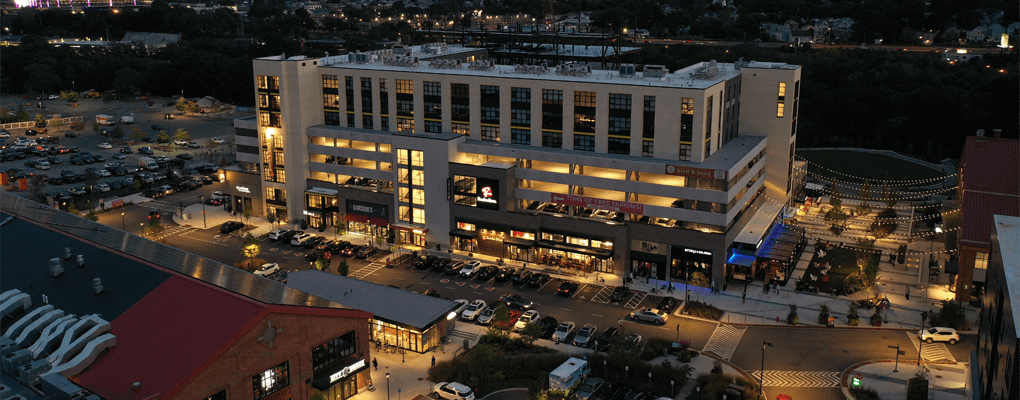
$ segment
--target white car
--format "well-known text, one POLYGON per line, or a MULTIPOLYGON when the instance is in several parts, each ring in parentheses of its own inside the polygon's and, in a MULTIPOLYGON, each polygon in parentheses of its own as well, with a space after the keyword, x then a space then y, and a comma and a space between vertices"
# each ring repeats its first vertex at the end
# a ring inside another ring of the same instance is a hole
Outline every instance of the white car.
POLYGON ((291 240, 291 245, 298 246, 303 245, 306 241, 317 235, 309 233, 304 233, 294 236, 291 240))
POLYGON ((109 177, 112 175, 108 170, 102 169, 104 170, 96 170, 95 173, 97 176, 102 177, 109 177))
POLYGON ((479 324, 488 325, 492 322, 496 308, 491 306, 484 309, 481 314, 477 317, 477 321, 479 324))
POLYGON ((201 145, 194 141, 190 141, 185 143, 185 145, 190 148, 201 148, 201 145))
POLYGON ((566 341, 566 339, 573 331, 576 325, 572 322, 567 321, 559 324, 557 328, 552 337, 553 341, 558 343, 566 341))
POLYGON ((214 199, 221 200, 225 198, 224 194, 220 191, 213 191, 211 194, 211 198, 214 199))
POLYGON ((182 146, 187 146, 188 141, 182 140, 176 140, 175 138, 174 143, 175 145, 182 146))
POLYGON ((512 329, 515 332, 523 331, 524 328, 530 323, 536 322, 540 317, 539 312, 535 310, 528 310, 519 318, 515 324, 512 329))
POLYGON ((112 144, 108 143, 101 143, 97 146, 101 149, 112 149, 112 144))
MULTIPOLYGON (((284 234, 288 232, 288 230, 284 229, 278 229, 269 233, 269 239, 272 240, 279 240, 282 236, 284 234)), ((215 196, 212 198, 215 199, 215 196)))
POLYGON ((60 98, 60 96, 58 95, 48 95, 47 98, 49 100, 56 100, 60 98))
POLYGON ((466 385, 455 382, 440 382, 434 386, 433 393, 437 399, 446 400, 474 400, 475 398, 474 392, 468 387, 466 385))
POLYGON ((261 276, 268 276, 281 270, 278 263, 265 263, 258 269, 254 273, 254 275, 261 276))
POLYGON ((470 261, 463 266, 460 270, 459 275, 463 277, 472 277, 477 274, 482 264, 478 261, 470 261))
POLYGON ((456 309, 455 308, 453 312, 457 315, 459 315, 468 307, 469 303, 469 301, 465 299, 458 299, 453 301, 458 304, 456 309))
POLYGON ((49 170, 51 167, 48 161, 42 160, 40 160, 36 162, 35 167, 40 170, 49 170))
POLYGON ((213 143, 220 144, 225 144, 225 140, 217 137, 213 137, 215 138, 211 138, 211 140, 213 143))
POLYGON ((104 183, 100 183, 100 184, 95 185, 94 188, 96 191, 105 192, 109 192, 111 189, 109 185, 104 183))
POLYGON ((951 344, 955 344, 959 341, 960 337, 958 333, 955 329, 946 327, 933 327, 925 330, 919 331, 919 339, 928 343, 932 343, 937 341, 942 342, 947 342, 951 344))
POLYGON ((637 311, 630 313, 630 317, 634 320, 638 320, 652 322, 656 324, 664 325, 668 319, 668 313, 654 308, 647 308, 640 311, 637 311))
POLYGON ((461 318, 465 320, 471 321, 476 319, 480 315, 487 305, 485 301, 481 300, 475 300, 469 304, 465 310, 461 314, 461 318))
POLYGON ((9 132, 5 131, 0 131, 0 138, 6 139, 10 138, 10 136, 9 132))

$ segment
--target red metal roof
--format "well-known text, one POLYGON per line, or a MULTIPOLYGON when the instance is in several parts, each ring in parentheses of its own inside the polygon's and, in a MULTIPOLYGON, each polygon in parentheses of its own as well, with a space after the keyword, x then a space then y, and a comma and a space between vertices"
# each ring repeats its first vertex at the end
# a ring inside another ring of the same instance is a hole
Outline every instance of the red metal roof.
POLYGON ((117 346, 102 355, 86 370, 71 379, 106 399, 144 399, 151 396, 166 397, 220 349, 229 345, 232 338, 263 311, 267 305, 217 287, 185 277, 173 276, 112 322, 112 332, 117 338, 117 346), (131 389, 134 382, 141 382, 141 389, 136 392, 131 389))
POLYGON ((966 142, 960 164, 963 193, 961 240, 962 244, 988 244, 994 227, 993 215, 1020 216, 1020 159, 1020 141, 1014 139, 968 136, 966 142))

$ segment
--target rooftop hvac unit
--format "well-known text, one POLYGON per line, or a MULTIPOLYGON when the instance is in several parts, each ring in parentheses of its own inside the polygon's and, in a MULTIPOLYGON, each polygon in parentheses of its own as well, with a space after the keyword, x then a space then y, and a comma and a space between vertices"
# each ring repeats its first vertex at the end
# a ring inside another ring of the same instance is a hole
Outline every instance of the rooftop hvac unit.
POLYGON ((401 55, 408 56, 412 55, 413 51, 411 47, 404 45, 394 45, 392 48, 392 54, 397 55, 401 55))
POLYGON ((11 375, 17 375, 20 366, 33 360, 32 353, 27 349, 20 349, 16 351, 0 357, 0 369, 11 375))
POLYGON ((51 258, 49 261, 49 265, 50 273, 51 277, 56 277, 60 275, 64 272, 60 258, 51 258))
POLYGON ((101 278, 94 278, 92 284, 93 288, 93 292, 94 294, 98 294, 102 292, 104 287, 103 286, 101 278))
POLYGON ((619 71, 619 75, 623 77, 630 77, 635 75, 635 65, 633 64, 621 64, 620 67, 619 71))
POLYGON ((28 385, 34 385, 38 382, 41 375, 49 371, 52 367, 50 363, 44 359, 40 359, 24 365, 22 365, 18 372, 18 380, 28 385))
POLYGON ((644 77, 651 78, 663 78, 668 73, 668 69, 663 65, 646 65, 644 68, 644 77))
POLYGON ((369 56, 368 54, 357 52, 359 53, 354 53, 352 56, 352 62, 362 64, 367 63, 369 60, 369 56))
POLYGON ((7 385, 1 384, 0 385, 0 399, 5 399, 10 397, 11 395, 11 390, 7 385))
POLYGON ((26 400, 28 399, 20 394, 16 394, 12 396, 4 399, 7 400, 26 400))

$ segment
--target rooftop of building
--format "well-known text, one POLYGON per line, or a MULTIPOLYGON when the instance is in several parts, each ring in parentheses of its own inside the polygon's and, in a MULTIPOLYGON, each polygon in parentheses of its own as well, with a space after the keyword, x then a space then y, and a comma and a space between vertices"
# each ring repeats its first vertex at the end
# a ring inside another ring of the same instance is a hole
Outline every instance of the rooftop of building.
POLYGON ((962 210, 961 240, 962 244, 987 245, 994 227, 993 215, 1020 216, 1020 148, 1020 140, 978 136, 967 136, 960 164, 962 178, 961 183, 964 194, 962 210))
MULTIPOLYGON (((440 43, 418 46, 410 46, 320 58, 317 63, 324 68, 334 67, 377 71, 414 72, 461 76, 517 78, 575 83, 595 83, 676 88, 705 89, 740 75, 742 68, 777 69, 796 69, 801 67, 789 64, 756 61, 731 63, 718 63, 714 61, 700 62, 670 73, 664 66, 646 65, 643 71, 637 71, 633 64, 624 64, 617 70, 597 70, 583 64, 563 64, 553 67, 537 65, 498 65, 489 60, 480 60, 469 62, 461 62, 455 59, 457 55, 477 51, 481 49, 440 43)), ((257 59, 271 61, 301 61, 310 59, 304 56, 285 58, 281 56, 271 56, 257 59)), ((569 48, 582 46, 563 46, 565 51, 581 51, 569 48)), ((585 49, 591 51, 598 49, 585 49)))
POLYGON ((452 301, 420 294, 397 288, 315 270, 292 272, 288 275, 288 285, 300 290, 372 313, 376 319, 419 329, 424 329, 434 322, 447 316, 457 305, 452 301))
POLYGON ((995 228, 1004 269, 1005 282, 1013 315, 1014 327, 1014 337, 1020 337, 1020 324, 1016 323, 1020 320, 1020 217, 1012 216, 994 215, 995 228))

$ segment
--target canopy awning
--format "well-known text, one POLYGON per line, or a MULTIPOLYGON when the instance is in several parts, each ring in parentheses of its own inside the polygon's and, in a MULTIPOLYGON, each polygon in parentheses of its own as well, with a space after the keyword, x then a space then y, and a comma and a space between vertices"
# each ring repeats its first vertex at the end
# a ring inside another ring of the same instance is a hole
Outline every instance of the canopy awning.
POLYGON ((727 260, 726 263, 736 265, 748 267, 752 266, 756 260, 756 256, 744 254, 738 253, 732 253, 727 260))

